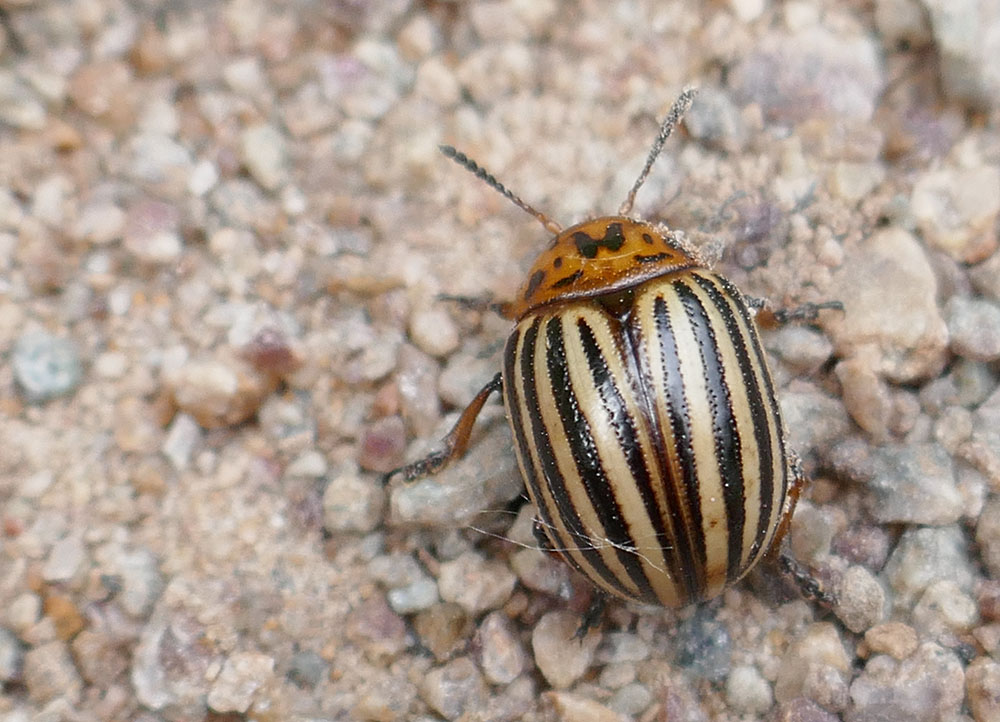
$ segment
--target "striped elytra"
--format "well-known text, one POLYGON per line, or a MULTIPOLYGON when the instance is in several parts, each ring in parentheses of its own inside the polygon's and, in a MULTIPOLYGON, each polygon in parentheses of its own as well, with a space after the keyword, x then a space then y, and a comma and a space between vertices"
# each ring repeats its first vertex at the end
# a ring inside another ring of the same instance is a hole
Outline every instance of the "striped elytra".
MULTIPOLYGON (((555 237, 539 256, 514 300, 498 309, 517 324, 504 349, 503 367, 467 407, 437 453, 399 470, 407 480, 435 471, 465 451, 474 422, 492 392, 502 392, 519 465, 528 494, 537 508, 536 529, 544 535, 546 545, 603 592, 627 600, 676 607, 714 597, 779 547, 803 482, 796 459, 787 446, 774 388, 756 326, 760 304, 750 304, 730 282, 710 269, 669 229, 629 217, 633 201, 665 141, 694 97, 687 89, 672 107, 643 169, 617 214, 564 229, 517 197, 473 161, 448 146, 443 151, 542 222, 555 237)), ((807 589, 816 590, 790 559, 786 565, 807 589)), ((806 319, 837 303, 806 307, 806 319)), ((767 319, 779 323, 783 316, 764 310, 767 319)))

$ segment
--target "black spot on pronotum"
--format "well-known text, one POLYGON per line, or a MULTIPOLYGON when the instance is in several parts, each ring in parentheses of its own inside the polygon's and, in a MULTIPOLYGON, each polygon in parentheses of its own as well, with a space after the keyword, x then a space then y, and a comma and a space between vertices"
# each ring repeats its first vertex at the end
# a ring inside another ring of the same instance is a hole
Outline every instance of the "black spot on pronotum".
POLYGON ((653 237, 648 233, 643 232, 642 236, 643 240, 646 244, 653 245, 654 241, 653 237))
POLYGON ((556 257, 553 262, 553 267, 557 269, 560 268, 563 264, 563 259, 560 255, 560 257, 556 257))
POLYGON ((611 251, 617 251, 623 246, 625 241, 622 224, 619 222, 608 224, 602 238, 596 239, 581 231, 574 232, 572 238, 580 254, 587 258, 595 258, 598 254, 600 248, 606 248, 611 251))
POLYGON ((539 270, 533 273, 529 281, 524 296, 527 299, 535 293, 541 285, 545 277, 545 273, 543 270, 539 270))
POLYGON ((638 254, 634 256, 636 263, 641 264, 655 263, 666 259, 670 257, 669 253, 664 252, 652 255, 640 255, 638 254))
POLYGON ((571 285, 584 274, 582 270, 578 270, 573 273, 551 284, 553 289, 560 289, 571 285))

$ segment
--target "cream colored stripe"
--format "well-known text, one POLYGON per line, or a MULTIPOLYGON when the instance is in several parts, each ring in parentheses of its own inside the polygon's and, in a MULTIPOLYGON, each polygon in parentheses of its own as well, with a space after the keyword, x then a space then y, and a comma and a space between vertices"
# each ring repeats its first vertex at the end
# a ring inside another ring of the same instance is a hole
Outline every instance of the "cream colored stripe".
POLYGON ((616 340, 616 332, 609 323, 606 313, 593 307, 581 309, 574 319, 566 324, 567 351, 572 385, 588 420, 606 475, 612 487, 626 526, 634 544, 634 551, 642 565, 644 574, 664 605, 677 606, 681 600, 677 588, 668 571, 666 556, 672 544, 672 539, 659 538, 648 513, 612 420, 608 416, 589 367, 576 319, 583 319, 590 328, 607 365, 608 371, 625 403, 625 411, 634 426, 642 456, 646 459, 660 511, 666 508, 662 481, 659 475, 648 427, 643 414, 637 409, 630 374, 621 357, 621 346, 616 340))
MULTIPOLYGON (((552 380, 548 377, 547 365, 546 344, 540 333, 538 352, 535 361, 536 378, 545 380, 544 384, 539 383, 539 403, 545 428, 549 430, 548 437, 557 461, 560 474, 565 481, 566 491, 588 537, 584 539, 566 536, 578 547, 589 545, 599 551, 606 565, 625 588, 637 596, 638 590, 629 577, 615 550, 610 544, 606 533, 580 479, 570 445, 567 439, 552 390, 552 380)), ((570 360, 571 349, 575 344, 567 332, 572 333, 572 324, 565 324, 566 317, 562 314, 555 314, 550 323, 562 323, 567 355, 567 364, 572 368, 575 362, 570 360)), ((589 566, 578 552, 574 552, 574 558, 582 559, 581 564, 589 566)), ((594 579, 600 579, 600 575, 594 572, 594 579)))

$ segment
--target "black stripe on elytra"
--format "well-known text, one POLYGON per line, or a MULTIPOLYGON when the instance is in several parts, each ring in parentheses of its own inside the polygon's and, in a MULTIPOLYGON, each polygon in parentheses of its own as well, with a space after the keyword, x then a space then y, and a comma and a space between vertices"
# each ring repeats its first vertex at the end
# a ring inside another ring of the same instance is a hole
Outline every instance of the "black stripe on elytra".
MULTIPOLYGON (((545 428, 538 396, 538 380, 535 376, 534 371, 537 340, 541 319, 535 321, 525 334, 520 361, 525 390, 525 402, 527 407, 532 441, 541 465, 541 474, 534 479, 533 491, 538 492, 535 497, 541 513, 551 515, 544 518, 554 537, 559 531, 551 522, 552 514, 558 514, 570 536, 570 539, 554 539, 558 549, 578 550, 592 567, 593 571, 612 589, 627 598, 632 596, 631 591, 623 587, 617 576, 606 564, 591 536, 587 534, 566 487, 566 483, 560 472, 549 436, 549 430, 545 428), (544 483, 553 500, 556 509, 543 509, 546 498, 538 487, 539 483, 544 483)), ((574 560, 568 551, 561 555, 586 576, 590 576, 574 560)), ((548 320, 547 328, 559 327, 558 321, 548 320)), ((552 383, 551 377, 541 381, 552 383)))
MULTIPOLYGON (((757 333, 755 322, 751 317, 739 291, 727 280, 720 276, 719 281, 728 297, 741 300, 733 304, 749 332, 743 336, 748 340, 750 347, 748 351, 753 357, 760 371, 758 382, 763 384, 763 388, 760 409, 768 409, 771 423, 767 424, 767 417, 760 419, 763 427, 769 430, 777 448, 774 451, 780 464, 780 497, 777 501, 779 510, 784 508, 785 500, 788 490, 788 462, 780 410, 764 352, 757 333)), ((766 527, 760 532, 762 541, 771 530, 770 517, 762 518, 760 523, 766 527)))
MULTIPOLYGON (((624 456, 630 477, 617 480, 615 484, 633 483, 643 501, 644 510, 654 530, 656 544, 662 548, 672 549, 671 536, 665 526, 662 509, 658 506, 647 462, 643 454, 635 419, 630 415, 627 402, 612 373, 590 326, 582 318, 576 321, 582 346, 590 370, 594 385, 598 392, 609 423, 615 434, 617 444, 624 456)), ((656 594, 648 580, 648 575, 643 574, 644 582, 639 586, 643 593, 643 602, 656 603, 658 599, 656 594)), ((629 532, 631 544, 635 549, 640 546, 633 533, 629 532)), ((627 378, 620 380, 627 393, 631 385, 627 378)), ((668 570, 672 580, 677 578, 676 567, 668 570)), ((672 552, 663 555, 668 561, 674 558, 672 552)))
MULTIPOLYGON (((634 542, 625 524, 622 512, 612 484, 606 474, 589 421, 586 417, 572 386, 566 354, 563 324, 555 319, 546 326, 547 365, 548 379, 566 440, 576 467, 578 480, 582 484, 607 540, 614 548, 616 555, 629 577, 639 589, 640 595, 655 601, 656 597, 645 574, 640 560, 634 550, 634 542)), ((621 579, 617 584, 627 596, 634 597, 621 579)))
POLYGON ((704 305, 684 278, 674 282, 673 287, 687 312, 701 356, 706 390, 712 418, 712 430, 726 513, 727 561, 727 580, 737 579, 741 568, 746 503, 742 463, 741 442, 727 382, 725 366, 718 347, 718 334, 704 305))
MULTIPOLYGON (((697 274, 693 278, 711 299, 722 319, 729 339, 733 346, 739 367, 741 380, 752 422, 754 438, 759 460, 759 518, 751 548, 747 552, 748 563, 753 561, 769 530, 773 505, 774 483, 773 452, 770 425, 760 384, 762 380, 755 374, 746 337, 747 333, 753 335, 754 327, 747 322, 744 327, 749 331, 743 331, 733 311, 734 305, 739 313, 742 306, 740 297, 721 292, 711 278, 697 274)), ((744 320, 747 313, 743 310, 744 320)), ((758 363, 764 362, 758 357, 758 363)))
POLYGON ((575 232, 572 237, 578 251, 583 256, 590 259, 596 258, 601 247, 606 248, 611 251, 618 251, 624 244, 623 224, 619 222, 607 224, 604 236, 599 239, 594 238, 582 231, 575 232))
MULTIPOLYGON (((506 408, 509 415, 515 443, 520 458, 523 464, 525 481, 530 486, 532 498, 537 499, 537 511, 546 529, 554 530, 552 517, 549 509, 545 506, 539 485, 539 475, 534 463, 526 433, 526 424, 522 417, 516 380, 519 371, 517 349, 519 339, 523 336, 526 349, 530 341, 532 350, 538 331, 539 320, 537 319, 522 335, 520 328, 508 339, 504 352, 504 376, 503 387, 506 398, 506 408)), ((525 386, 534 383, 532 375, 526 375, 525 386)), ((583 573, 574 560, 568 559, 571 564, 583 573)), ((529 370, 534 366, 528 365, 529 370)))
POLYGON ((691 427, 684 380, 681 370, 676 340, 664 297, 658 296, 654 299, 653 310, 656 337, 660 347, 660 360, 666 388, 665 404, 669 415, 674 448, 680 465, 681 479, 671 479, 668 486, 677 497, 670 502, 673 513, 680 517, 674 526, 678 557, 683 574, 681 578, 685 586, 687 599, 694 601, 703 599, 706 587, 705 573, 706 559, 705 537, 703 533, 697 470, 691 438, 691 427))

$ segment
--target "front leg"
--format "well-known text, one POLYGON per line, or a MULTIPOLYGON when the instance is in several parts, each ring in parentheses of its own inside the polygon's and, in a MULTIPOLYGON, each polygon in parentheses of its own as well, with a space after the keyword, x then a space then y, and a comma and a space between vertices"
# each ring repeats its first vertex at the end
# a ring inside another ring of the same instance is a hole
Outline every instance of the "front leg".
POLYGON ((486 384, 462 412, 455 425, 442 441, 442 448, 417 461, 389 472, 383 476, 383 483, 388 483, 396 474, 401 474, 404 480, 408 482, 427 475, 431 475, 439 471, 454 459, 463 455, 466 451, 474 424, 487 400, 493 393, 502 391, 502 377, 499 372, 490 382, 486 384))

